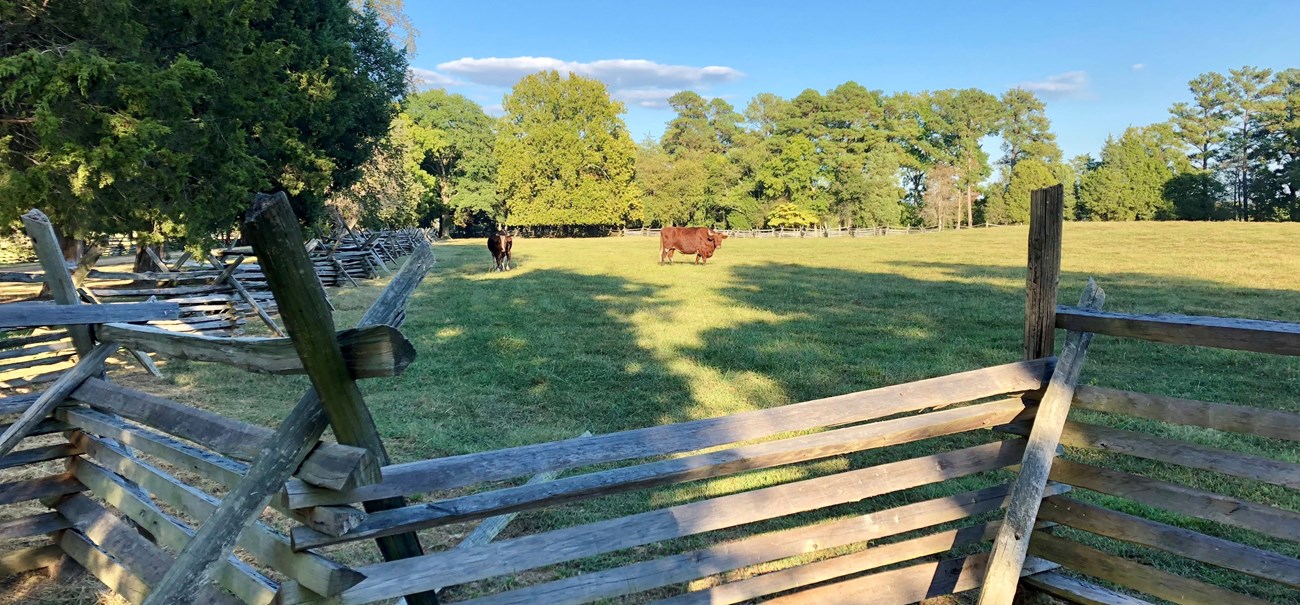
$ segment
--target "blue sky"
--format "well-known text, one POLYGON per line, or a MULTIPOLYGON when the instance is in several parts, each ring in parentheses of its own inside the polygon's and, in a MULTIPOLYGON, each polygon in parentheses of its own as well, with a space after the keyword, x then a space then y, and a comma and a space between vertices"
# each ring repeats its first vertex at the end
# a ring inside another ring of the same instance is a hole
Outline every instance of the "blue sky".
POLYGON ((1300 67, 1300 0, 1231 3, 1215 2, 929 2, 711 2, 706 0, 639 2, 410 2, 406 9, 420 33, 411 65, 427 84, 469 96, 491 111, 499 110, 501 98, 521 75, 545 67, 569 68, 604 80, 628 108, 625 119, 635 139, 660 135, 672 113, 662 102, 671 93, 690 88, 707 97, 724 97, 740 110, 760 91, 789 98, 808 88, 824 91, 849 80, 887 92, 976 87, 996 94, 1018 85, 1034 90, 1044 99, 1065 156, 1097 152, 1108 134, 1167 119, 1170 104, 1187 99, 1186 82, 1200 73, 1250 65, 1273 68, 1300 67))

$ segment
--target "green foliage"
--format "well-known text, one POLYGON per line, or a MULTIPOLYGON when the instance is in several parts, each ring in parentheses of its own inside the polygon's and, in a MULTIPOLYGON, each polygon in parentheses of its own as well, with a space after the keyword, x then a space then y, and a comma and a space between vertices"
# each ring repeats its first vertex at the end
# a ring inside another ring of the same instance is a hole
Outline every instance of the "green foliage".
POLYGON ((816 225, 818 221, 817 215, 801 208, 793 203, 783 203, 777 205, 768 213, 767 220, 768 227, 779 228, 798 228, 816 225))
POLYGON ((251 0, 229 3, 163 0, 141 4, 119 0, 51 4, 25 0, 1 10, 6 53, 0 59, 0 201, 0 213, 11 217, 34 205, 43 208, 66 234, 76 237, 134 231, 153 243, 167 236, 196 244, 233 225, 253 191, 279 189, 289 192, 299 215, 310 221, 320 215, 326 191, 347 188, 388 128, 395 100, 404 92, 405 58, 390 46, 372 8, 356 13, 345 0, 251 0))
POLYGON ((440 217, 440 229, 444 237, 448 232, 452 216, 463 227, 468 217, 476 213, 484 213, 499 219, 505 215, 495 195, 496 158, 493 153, 496 134, 495 123, 478 104, 463 96, 435 89, 408 96, 404 113, 419 130, 423 153, 417 167, 435 180, 437 194, 429 200, 427 213, 440 217))
POLYGON ((414 226, 428 213, 431 201, 436 199, 437 179, 422 167, 434 137, 429 130, 416 124, 405 114, 399 114, 393 121, 389 134, 378 146, 373 156, 361 169, 361 177, 348 188, 331 197, 330 204, 340 210, 347 219, 359 222, 369 229, 414 226))
POLYGON ((1026 223, 1029 219, 1030 195, 1032 191, 1061 183, 1054 173, 1052 166, 1037 158, 1027 157, 1018 161, 1009 176, 1009 183, 1006 188, 990 192, 985 209, 985 222, 997 224, 1026 223))
POLYGON ((494 151, 499 165, 496 185, 508 222, 517 225, 624 225, 630 220, 642 219, 640 193, 633 181, 636 149, 620 116, 624 109, 621 103, 611 100, 605 86, 597 80, 551 71, 525 76, 503 100, 504 111, 494 151))

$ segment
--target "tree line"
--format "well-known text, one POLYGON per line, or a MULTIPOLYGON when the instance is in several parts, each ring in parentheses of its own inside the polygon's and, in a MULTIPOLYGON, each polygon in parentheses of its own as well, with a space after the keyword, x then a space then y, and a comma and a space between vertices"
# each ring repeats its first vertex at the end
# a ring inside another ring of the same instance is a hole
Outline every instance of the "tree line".
POLYGON ((320 225, 331 206, 369 226, 421 224, 482 231, 500 224, 587 234, 618 226, 697 224, 744 229, 758 227, 913 225, 952 227, 1027 221, 1030 190, 1065 183, 1070 219, 1300 220, 1300 70, 1241 69, 1200 75, 1189 84, 1189 97, 1171 107, 1169 121, 1126 130, 1093 154, 1063 159, 1041 99, 1018 87, 996 95, 976 89, 886 93, 851 82, 790 97, 759 93, 742 108, 686 90, 667 99, 673 115, 661 137, 634 142, 622 118, 625 109, 598 80, 547 71, 523 77, 503 99, 501 117, 489 116, 478 103, 443 90, 414 91, 403 50, 414 36, 397 0, 246 0, 217 4, 189 0, 65 2, 20 1, 0 4, 0 212, 15 218, 32 205, 44 208, 59 226, 71 257, 79 240, 129 232, 148 245, 168 240, 201 246, 235 227, 251 191, 286 190, 305 225, 320 225))
POLYGON ((592 227, 699 224, 742 229, 761 227, 916 225, 947 227, 1026 222, 1031 190, 1064 183, 1068 218, 1084 220, 1299 220, 1300 150, 1300 70, 1271 71, 1246 67, 1227 74, 1202 74, 1188 85, 1193 101, 1173 104, 1169 121, 1130 129, 1106 141, 1099 154, 1063 159, 1042 101, 1029 91, 1014 88, 998 96, 976 89, 886 94, 849 81, 824 93, 808 89, 789 100, 770 93, 757 94, 741 112, 727 101, 684 90, 667 100, 674 114, 661 137, 634 144, 621 117, 623 108, 598 81, 550 72, 525 76, 505 98, 502 118, 493 120, 469 99, 437 90, 412 95, 392 133, 387 149, 412 149, 416 141, 426 141, 411 161, 436 197, 408 185, 405 199, 383 194, 382 186, 353 204, 389 218, 401 206, 407 216, 436 215, 445 227, 503 223, 525 227, 592 227), (983 142, 997 140, 1000 156, 990 158, 983 142))

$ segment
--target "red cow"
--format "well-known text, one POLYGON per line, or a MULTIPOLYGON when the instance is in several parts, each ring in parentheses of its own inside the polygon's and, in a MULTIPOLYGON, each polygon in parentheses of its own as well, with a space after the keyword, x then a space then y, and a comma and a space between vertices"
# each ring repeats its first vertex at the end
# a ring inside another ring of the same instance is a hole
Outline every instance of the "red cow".
POLYGON ((660 263, 672 263, 672 257, 675 251, 696 255, 695 264, 706 264, 709 259, 727 236, 705 227, 664 227, 661 231, 661 250, 660 263))
POLYGON ((505 271, 511 269, 511 259, 512 237, 508 233, 500 229, 497 233, 488 237, 487 244, 489 250, 494 257, 496 271, 505 271))

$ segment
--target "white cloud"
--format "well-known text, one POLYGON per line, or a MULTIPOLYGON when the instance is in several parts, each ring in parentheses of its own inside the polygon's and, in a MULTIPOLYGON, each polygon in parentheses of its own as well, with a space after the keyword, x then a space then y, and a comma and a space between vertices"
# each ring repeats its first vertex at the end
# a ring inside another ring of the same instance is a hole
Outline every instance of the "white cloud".
POLYGON ((1086 71, 1071 71, 1049 76, 1043 80, 1024 82, 1019 86, 1026 90, 1037 93, 1048 98, 1086 98, 1091 95, 1089 78, 1086 71))
POLYGON ((687 88, 708 86, 735 81, 745 75, 737 69, 723 66, 709 66, 701 67, 663 64, 643 59, 613 59, 584 62, 565 61, 557 58, 523 56, 507 58, 464 58, 440 64, 436 68, 441 72, 454 75, 474 84, 499 87, 511 87, 523 76, 545 70, 554 70, 564 73, 571 72, 605 82, 619 99, 645 106, 663 107, 665 99, 674 92, 687 88))
POLYGON ((1146 65, 1143 63, 1136 63, 1131 66, 1132 71, 1141 71, 1145 69, 1146 65))
POLYGON ((410 78, 419 85, 437 87, 454 86, 462 84, 460 81, 435 71, 421 68, 410 68, 409 72, 410 78))
POLYGON ((660 109, 668 107, 667 99, 681 90, 675 89, 653 88, 637 88, 635 89, 616 89, 612 94, 613 98, 631 105, 635 105, 643 107, 660 109))

